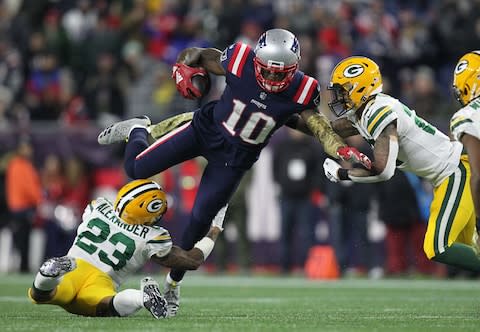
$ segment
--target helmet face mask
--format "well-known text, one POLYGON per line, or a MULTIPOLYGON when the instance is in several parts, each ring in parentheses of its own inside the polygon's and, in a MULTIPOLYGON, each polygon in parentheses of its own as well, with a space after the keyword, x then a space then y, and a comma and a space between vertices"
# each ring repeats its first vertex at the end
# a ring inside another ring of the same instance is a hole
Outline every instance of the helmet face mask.
POLYGON ((353 104, 349 96, 349 90, 344 86, 336 83, 328 85, 327 89, 331 91, 331 102, 327 103, 330 109, 338 118, 343 115, 353 108, 353 104))
POLYGON ((298 63, 300 59, 300 50, 298 41, 294 35, 287 30, 279 29, 271 29, 262 34, 254 50, 255 54, 254 61, 255 74, 258 84, 266 91, 276 93, 283 91, 289 86, 298 68, 298 63))
POLYGON ((456 98, 462 106, 465 106, 480 95, 480 51, 473 51, 462 56, 455 67, 453 83, 453 91, 456 98))
POLYGON ((383 87, 381 74, 378 65, 372 60, 366 57, 360 56, 354 56, 345 59, 338 63, 333 70, 328 88, 332 93, 331 102, 328 104, 332 112, 338 117, 347 114, 353 114, 360 108, 373 96, 381 92, 383 87))
POLYGON ((168 208, 165 191, 155 182, 150 180, 134 180, 121 188, 118 193, 114 206, 115 211, 118 217, 128 224, 135 224, 151 226, 160 221, 168 208))

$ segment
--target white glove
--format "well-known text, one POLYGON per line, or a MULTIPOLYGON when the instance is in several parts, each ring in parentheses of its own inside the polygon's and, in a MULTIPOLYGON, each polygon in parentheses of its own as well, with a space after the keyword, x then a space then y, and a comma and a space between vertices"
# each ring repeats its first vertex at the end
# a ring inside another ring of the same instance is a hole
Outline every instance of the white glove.
POLYGON ((324 172, 327 178, 332 182, 338 182, 339 180, 338 175, 338 171, 341 167, 342 166, 332 159, 328 158, 326 158, 323 164, 324 172))
POLYGON ((222 207, 212 221, 211 227, 212 226, 219 228, 222 232, 223 230, 223 224, 225 216, 228 206, 228 204, 227 204, 223 207, 222 207))

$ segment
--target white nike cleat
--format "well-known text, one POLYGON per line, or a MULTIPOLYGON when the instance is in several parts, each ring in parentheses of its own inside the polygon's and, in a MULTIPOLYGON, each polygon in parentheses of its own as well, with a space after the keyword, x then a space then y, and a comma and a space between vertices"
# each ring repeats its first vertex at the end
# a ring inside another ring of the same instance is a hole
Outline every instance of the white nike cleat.
POLYGON ((177 282, 167 277, 167 280, 165 281, 164 288, 164 296, 167 302, 167 317, 172 317, 176 316, 177 313, 179 308, 180 298, 180 282, 177 282), (168 280, 169 279, 173 282, 169 282, 168 280))
POLYGON ((151 124, 151 120, 146 116, 142 116, 118 122, 111 125, 106 128, 99 134, 97 139, 98 143, 102 145, 106 145, 124 141, 128 139, 130 132, 135 128, 143 128, 147 129, 151 124))
POLYGON ((146 309, 151 313, 153 317, 157 319, 164 318, 167 316, 167 302, 165 298, 161 295, 158 283, 154 279, 147 277, 141 280, 141 289, 143 293, 143 304, 146 309))
POLYGON ((65 274, 72 271, 77 267, 76 262, 74 258, 67 256, 60 257, 54 257, 49 259, 43 263, 39 270, 42 275, 46 277, 50 277, 54 278, 63 276, 65 274))

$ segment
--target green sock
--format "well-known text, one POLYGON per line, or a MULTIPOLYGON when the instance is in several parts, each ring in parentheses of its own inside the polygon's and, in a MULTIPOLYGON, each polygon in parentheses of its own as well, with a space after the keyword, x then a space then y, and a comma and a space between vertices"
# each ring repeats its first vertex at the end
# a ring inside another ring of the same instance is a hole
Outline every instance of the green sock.
POLYGON ((478 272, 480 271, 480 258, 472 247, 464 244, 459 243, 455 243, 450 246, 446 248, 444 252, 432 258, 432 260, 442 263, 462 268, 468 270, 478 272))

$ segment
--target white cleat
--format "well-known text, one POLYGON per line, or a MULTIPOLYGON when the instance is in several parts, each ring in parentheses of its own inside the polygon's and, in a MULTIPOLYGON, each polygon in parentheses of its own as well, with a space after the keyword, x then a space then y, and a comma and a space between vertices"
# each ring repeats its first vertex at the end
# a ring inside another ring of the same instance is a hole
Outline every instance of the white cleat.
POLYGON ((165 298, 161 295, 158 283, 154 279, 147 277, 141 280, 141 289, 143 293, 143 304, 146 309, 151 313, 154 318, 159 319, 167 317, 167 302, 165 298))
POLYGON ((166 280, 164 286, 164 296, 167 302, 167 317, 172 317, 176 316, 177 313, 179 308, 180 298, 180 283, 172 280, 172 282, 171 283, 166 280))
POLYGON ((151 120, 146 116, 143 116, 121 121, 113 124, 104 129, 98 136, 97 140, 100 145, 106 145, 124 141, 128 139, 130 132, 135 128, 143 128, 147 129, 151 124, 151 120))
POLYGON ((43 263, 39 270, 42 275, 46 277, 50 277, 54 278, 63 276, 65 274, 72 271, 77 267, 76 262, 74 258, 67 256, 60 257, 54 257, 49 259, 43 263))

